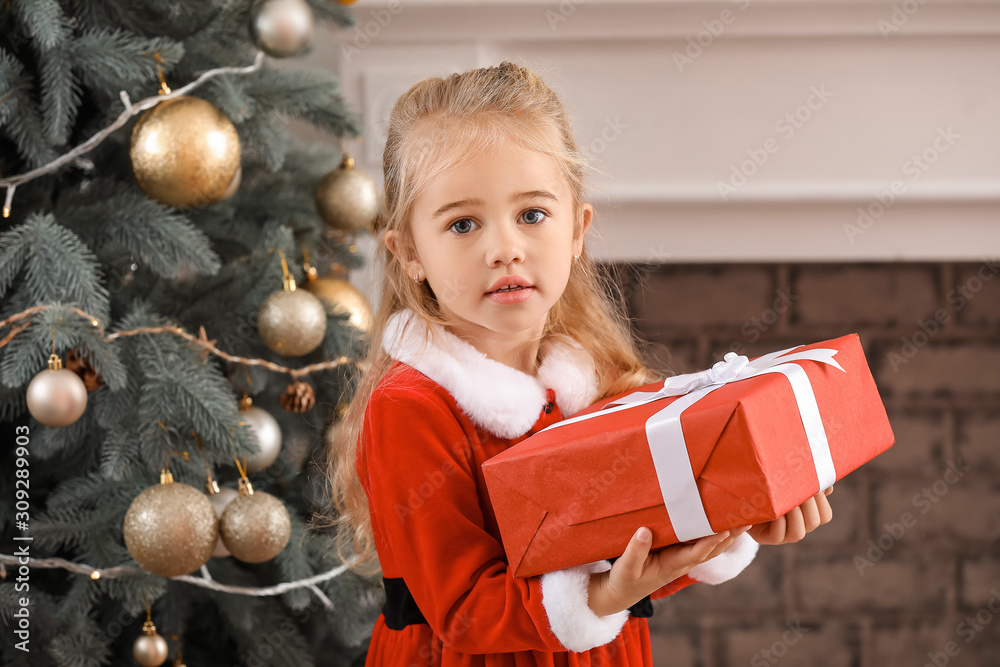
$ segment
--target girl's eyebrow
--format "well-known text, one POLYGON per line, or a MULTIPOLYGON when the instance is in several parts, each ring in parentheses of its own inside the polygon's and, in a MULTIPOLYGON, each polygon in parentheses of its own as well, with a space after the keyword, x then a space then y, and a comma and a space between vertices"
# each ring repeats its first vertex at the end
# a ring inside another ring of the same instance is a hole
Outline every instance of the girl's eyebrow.
MULTIPOLYGON (((453 202, 443 205, 432 214, 431 219, 436 219, 452 209, 468 206, 482 206, 486 204, 483 200, 476 198, 468 198, 453 202)), ((545 198, 558 202, 557 196, 547 191, 541 190, 523 192, 514 194, 510 199, 510 203, 515 203, 519 201, 527 199, 545 198)))

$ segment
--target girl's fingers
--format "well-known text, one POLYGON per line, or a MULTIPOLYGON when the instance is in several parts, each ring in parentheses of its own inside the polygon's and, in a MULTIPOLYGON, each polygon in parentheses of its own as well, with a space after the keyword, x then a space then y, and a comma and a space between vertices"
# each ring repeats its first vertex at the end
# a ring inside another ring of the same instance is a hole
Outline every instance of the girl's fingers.
POLYGON ((806 535, 805 523, 801 506, 794 508, 785 515, 786 523, 785 533, 783 542, 796 542, 802 539, 806 535))
POLYGON ((817 496, 817 504, 820 516, 820 523, 825 524, 832 520, 833 514, 832 508, 827 497, 827 494, 821 494, 817 496))
POLYGON ((730 531, 725 531, 721 533, 710 535, 699 539, 690 544, 681 547, 675 550, 670 547, 664 550, 665 554, 663 565, 672 568, 687 570, 708 559, 717 547, 731 539, 730 531))
POLYGON ((799 506, 803 516, 805 533, 811 532, 819 526, 821 521, 820 513, 817 504, 816 497, 812 497, 799 506))
POLYGON ((729 531, 730 536, 718 544, 717 544, 705 559, 706 560, 711 560, 731 547, 736 538, 751 528, 748 526, 729 531))
POLYGON ((646 559, 652 542, 650 529, 641 526, 630 540, 623 554, 613 565, 629 580, 637 580, 641 577, 646 559))

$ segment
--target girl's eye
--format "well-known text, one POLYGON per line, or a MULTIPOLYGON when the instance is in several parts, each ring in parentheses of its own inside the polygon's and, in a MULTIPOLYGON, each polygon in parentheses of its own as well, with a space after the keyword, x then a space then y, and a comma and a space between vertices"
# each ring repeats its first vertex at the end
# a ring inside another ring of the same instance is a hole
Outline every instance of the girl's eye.
POLYGON ((540 209, 530 209, 522 215, 525 216, 525 221, 529 224, 536 224, 540 223, 544 219, 548 217, 544 211, 540 209), (535 218, 534 220, 528 218, 529 215, 534 213, 538 216, 531 216, 535 218))
POLYGON ((464 235, 474 230, 473 226, 477 224, 469 219, 461 219, 454 222, 449 228, 461 235, 464 235))

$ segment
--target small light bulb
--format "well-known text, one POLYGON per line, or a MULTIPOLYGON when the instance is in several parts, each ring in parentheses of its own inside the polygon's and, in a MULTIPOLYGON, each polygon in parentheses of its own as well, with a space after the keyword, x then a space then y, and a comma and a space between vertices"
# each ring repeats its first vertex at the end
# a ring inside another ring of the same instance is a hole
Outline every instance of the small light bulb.
POLYGON ((101 575, 99 570, 94 570, 90 575, 90 576, 92 580, 96 580, 100 579, 101 575))
POLYGON ((3 209, 3 217, 5 218, 9 218, 11 209, 9 207, 5 206, 3 209))

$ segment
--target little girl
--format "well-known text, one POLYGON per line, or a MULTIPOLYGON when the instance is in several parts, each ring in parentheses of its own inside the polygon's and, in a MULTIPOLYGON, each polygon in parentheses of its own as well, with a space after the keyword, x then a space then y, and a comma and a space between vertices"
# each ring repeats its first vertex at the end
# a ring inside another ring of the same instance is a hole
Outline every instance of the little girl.
POLYGON ((651 601, 698 581, 716 585, 737 575, 754 557, 758 545, 794 542, 833 516, 823 492, 776 522, 722 533, 650 553, 651 533, 639 528, 621 557, 520 580, 511 575, 481 470, 483 462, 529 436, 600 399, 655 380, 640 361, 628 327, 607 297, 583 246, 594 210, 584 201, 583 164, 561 102, 536 74, 506 61, 501 65, 419 82, 397 100, 391 114, 383 160, 386 208, 374 226, 386 275, 365 373, 341 425, 331 432, 329 457, 341 557, 357 556, 358 572, 381 572, 387 597, 371 638, 366 665, 384 667, 408 666, 653 665, 646 617, 652 614, 651 601))

